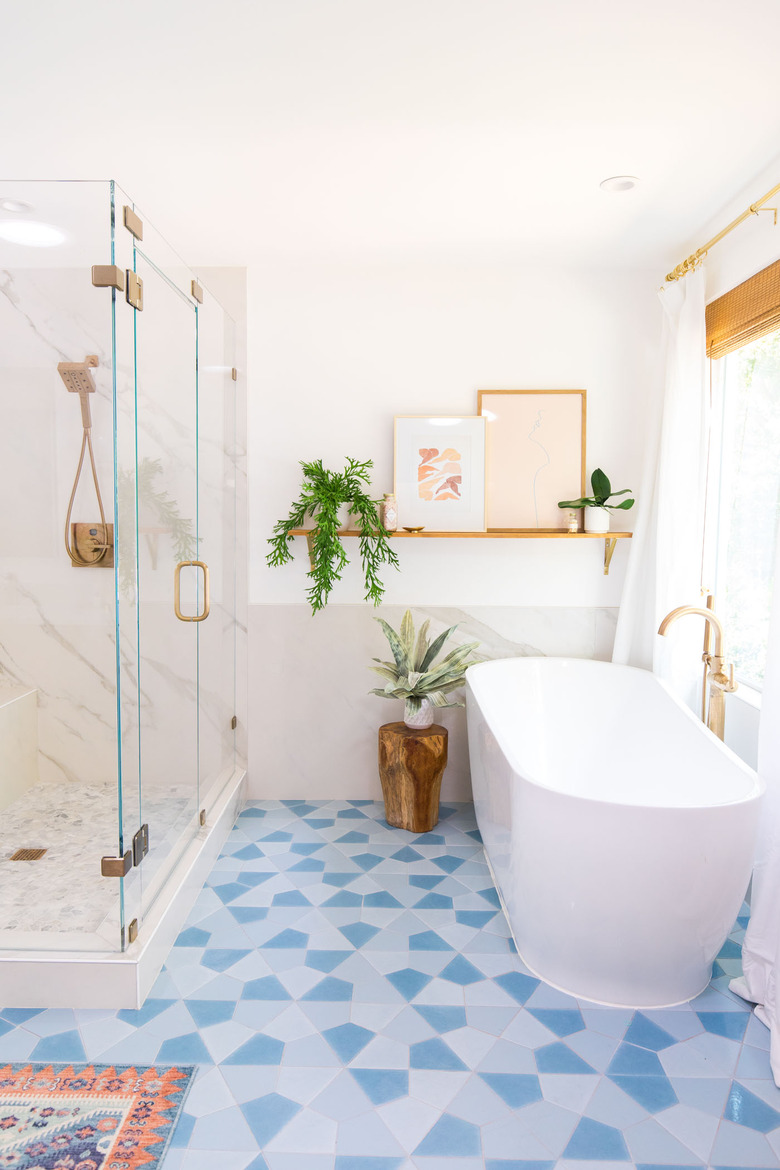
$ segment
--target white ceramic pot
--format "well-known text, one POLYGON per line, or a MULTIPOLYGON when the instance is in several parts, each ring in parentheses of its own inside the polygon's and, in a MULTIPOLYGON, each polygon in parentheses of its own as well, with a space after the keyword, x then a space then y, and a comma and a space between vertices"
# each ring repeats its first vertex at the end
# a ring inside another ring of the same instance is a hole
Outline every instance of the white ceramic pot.
POLYGON ((609 532, 610 526, 610 514, 606 508, 598 507, 586 507, 584 511, 584 530, 588 533, 605 533, 609 532))
POLYGON ((428 698, 423 697, 419 711, 415 712, 410 712, 408 705, 405 706, 404 718, 404 722, 406 726, 412 729, 424 729, 429 727, 434 723, 435 708, 428 698))

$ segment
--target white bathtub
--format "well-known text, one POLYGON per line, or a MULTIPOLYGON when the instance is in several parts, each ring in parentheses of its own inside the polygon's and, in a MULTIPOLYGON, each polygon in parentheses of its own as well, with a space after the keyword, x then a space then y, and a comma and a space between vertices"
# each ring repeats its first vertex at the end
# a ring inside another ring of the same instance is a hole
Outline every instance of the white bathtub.
POLYGON ((576 659, 520 658, 481 663, 467 672, 468 735, 476 814, 485 849, 522 960, 541 979, 576 996, 604 1004, 648 1008, 686 1002, 709 983, 712 962, 733 926, 749 881, 763 783, 646 670, 576 659))

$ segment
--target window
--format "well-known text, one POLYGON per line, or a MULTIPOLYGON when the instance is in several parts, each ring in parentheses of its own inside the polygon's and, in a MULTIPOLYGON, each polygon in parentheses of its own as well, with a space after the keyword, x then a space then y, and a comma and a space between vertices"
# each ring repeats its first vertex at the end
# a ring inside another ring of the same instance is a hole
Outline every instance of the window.
POLYGON ((759 691, 763 686, 778 523, 780 516, 780 329, 748 342, 712 363, 713 387, 713 457, 716 506, 712 560, 714 567, 716 607, 728 633, 727 655, 734 663, 737 680, 759 691))

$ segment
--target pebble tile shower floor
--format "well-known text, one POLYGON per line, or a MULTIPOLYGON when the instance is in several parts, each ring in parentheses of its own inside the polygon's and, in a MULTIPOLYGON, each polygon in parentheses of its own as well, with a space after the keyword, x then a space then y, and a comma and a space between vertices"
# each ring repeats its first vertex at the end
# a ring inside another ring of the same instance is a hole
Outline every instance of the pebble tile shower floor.
POLYGON ((145 1006, 139 1011, 0 1010, 0 1060, 196 1063, 201 1067, 163 1170, 557 1170, 593 1170, 607 1166, 649 1168, 780 1167, 780 1094, 770 1077, 767 1031, 726 987, 738 969, 744 915, 715 965, 711 985, 695 1002, 674 1009, 641 1012, 597 1007, 554 990, 532 976, 517 957, 486 866, 471 805, 444 806, 436 830, 420 836, 388 828, 378 802, 254 802, 244 809, 145 1006))

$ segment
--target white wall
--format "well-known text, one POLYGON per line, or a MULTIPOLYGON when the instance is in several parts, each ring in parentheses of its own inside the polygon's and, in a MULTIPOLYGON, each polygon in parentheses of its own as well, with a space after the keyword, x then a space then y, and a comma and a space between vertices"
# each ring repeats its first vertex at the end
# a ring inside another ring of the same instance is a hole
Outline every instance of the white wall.
MULTIPOLYGON (((321 457, 333 469, 350 456, 374 459, 376 496, 393 487, 393 415, 421 413, 476 413, 478 388, 585 388, 588 393, 588 472, 601 465, 618 488, 640 486, 645 408, 653 389, 659 325, 658 273, 530 267, 494 255, 456 260, 441 253, 398 258, 289 260, 271 256, 249 272, 249 302, 250 630, 257 673, 250 673, 250 782, 255 796, 377 796, 374 728, 398 714, 379 710, 380 700, 365 696, 371 678, 362 668, 335 676, 330 667, 360 646, 370 658, 366 629, 373 629, 355 565, 333 592, 331 605, 346 607, 341 615, 308 617, 304 595, 308 565, 304 541, 295 541, 295 565, 271 569, 264 564, 269 534, 300 489, 299 460, 321 457), (329 738, 319 759, 304 741, 331 719, 342 725, 358 711, 360 748, 352 731, 329 738), (278 700, 268 709, 269 696, 286 695, 286 712, 278 700), (296 650, 284 653, 284 629, 296 650)), ((608 578, 603 575, 603 544, 593 541, 423 540, 398 544, 402 572, 387 575, 386 603, 397 606, 469 608, 538 610, 540 638, 520 638, 541 653, 591 653, 573 632, 594 624, 596 612, 618 606, 629 542, 618 546, 608 578), (581 622, 557 624, 557 609, 581 609, 581 622)), ((468 796, 467 771, 456 761, 459 793, 468 796)), ((620 517, 620 526, 631 527, 632 513, 620 517)))

